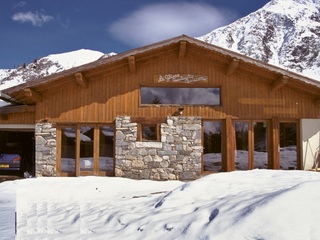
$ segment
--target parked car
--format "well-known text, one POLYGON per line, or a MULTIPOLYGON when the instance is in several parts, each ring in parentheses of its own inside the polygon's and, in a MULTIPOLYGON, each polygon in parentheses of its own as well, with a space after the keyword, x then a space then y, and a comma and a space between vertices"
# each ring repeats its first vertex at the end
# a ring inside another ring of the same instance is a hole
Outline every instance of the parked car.
POLYGON ((22 159, 20 155, 18 154, 0 154, 0 170, 20 170, 21 166, 21 161, 22 159))

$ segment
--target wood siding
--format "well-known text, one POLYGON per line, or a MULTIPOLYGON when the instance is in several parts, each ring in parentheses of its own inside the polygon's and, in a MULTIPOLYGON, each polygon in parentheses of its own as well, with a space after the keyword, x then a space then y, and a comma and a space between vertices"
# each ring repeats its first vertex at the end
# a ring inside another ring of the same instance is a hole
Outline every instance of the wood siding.
MULTIPOLYGON (((221 106, 184 106, 183 116, 200 116, 206 119, 225 119, 228 115, 235 119, 269 119, 273 117, 289 119, 312 118, 318 118, 320 110, 316 106, 314 98, 286 86, 276 90, 272 91, 271 86, 276 76, 270 76, 270 73, 264 73, 255 68, 256 74, 252 74, 253 70, 238 68, 232 74, 226 75, 228 65, 222 61, 213 60, 200 55, 188 54, 188 49, 184 58, 179 59, 178 49, 160 57, 141 61, 137 60, 135 64, 135 72, 131 73, 127 65, 112 74, 106 70, 101 70, 95 74, 89 73, 84 75, 88 81, 88 87, 84 88, 77 84, 76 79, 62 87, 58 87, 43 93, 43 100, 37 103, 36 118, 37 122, 47 118, 50 122, 63 123, 76 123, 87 122, 108 123, 113 122, 116 116, 125 115, 135 117, 164 117, 177 111, 177 106, 140 106, 140 86, 181 87, 221 87, 221 106), (170 74, 173 73, 208 75, 208 83, 194 83, 190 84, 174 83, 154 83, 153 76, 161 74, 170 74)), ((25 119, 20 121, 26 123, 25 119)))
POLYGON ((0 124, 35 124, 35 113, 33 112, 27 112, 23 113, 14 113, 3 115, 4 116, 2 120, 0 117, 0 124))

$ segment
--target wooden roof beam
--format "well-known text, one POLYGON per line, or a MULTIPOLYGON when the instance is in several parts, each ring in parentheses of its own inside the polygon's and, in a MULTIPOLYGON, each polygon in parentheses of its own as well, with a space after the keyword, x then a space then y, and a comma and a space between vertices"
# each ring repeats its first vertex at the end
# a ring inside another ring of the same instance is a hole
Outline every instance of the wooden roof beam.
POLYGON ((185 41, 180 41, 179 52, 179 59, 181 60, 185 57, 186 51, 187 42, 185 41))
POLYGON ((42 100, 42 95, 38 93, 30 88, 26 88, 25 90, 24 88, 24 93, 25 97, 30 98, 36 102, 41 102, 42 100))
POLYGON ((136 69, 135 56, 133 55, 129 56, 128 59, 129 69, 131 73, 135 73, 136 71, 136 69))
POLYGON ((88 88, 88 81, 83 75, 81 72, 77 72, 79 73, 75 73, 75 77, 77 84, 83 88, 88 88))
POLYGON ((229 64, 226 70, 226 73, 228 76, 232 74, 236 71, 239 66, 239 61, 240 63, 239 59, 233 58, 231 62, 229 64))
POLYGON ((271 91, 275 91, 283 87, 288 83, 288 79, 290 79, 286 76, 282 76, 280 77, 276 80, 272 82, 270 87, 271 89, 271 91))

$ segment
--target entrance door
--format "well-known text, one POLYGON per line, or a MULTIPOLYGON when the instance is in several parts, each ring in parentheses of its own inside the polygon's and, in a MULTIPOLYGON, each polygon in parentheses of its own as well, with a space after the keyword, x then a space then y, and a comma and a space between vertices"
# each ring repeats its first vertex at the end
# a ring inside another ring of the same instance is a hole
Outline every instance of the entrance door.
POLYGON ((253 122, 253 151, 254 151, 253 158, 253 168, 263 169, 267 169, 268 167, 268 152, 269 138, 268 129, 269 125, 267 121, 262 121, 264 122, 253 122))
POLYGON ((80 145, 80 149, 79 154, 80 152, 80 158, 78 158, 79 162, 77 165, 79 166, 80 170, 80 175, 94 175, 93 172, 97 163, 94 159, 94 145, 95 141, 94 128, 93 126, 81 126, 80 129, 80 134, 79 138, 80 145))
POLYGON ((297 149, 297 123, 293 122, 280 122, 279 127, 279 135, 280 151, 279 155, 280 163, 280 169, 285 169, 283 170, 290 169, 297 169, 298 158, 297 149))
POLYGON ((260 169, 268 169, 269 149, 269 125, 268 121, 234 121, 235 137, 235 166, 236 170, 245 170, 257 168, 260 169))

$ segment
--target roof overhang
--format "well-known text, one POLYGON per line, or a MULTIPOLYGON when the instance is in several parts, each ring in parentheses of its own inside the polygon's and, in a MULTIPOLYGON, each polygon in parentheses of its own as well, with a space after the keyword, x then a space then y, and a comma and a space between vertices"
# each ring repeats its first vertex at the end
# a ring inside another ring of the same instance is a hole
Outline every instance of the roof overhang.
POLYGON ((36 108, 36 106, 34 105, 10 105, 6 106, 0 107, 0 115, 2 119, 6 118, 7 117, 6 115, 14 113, 20 113, 31 112, 35 112, 36 108))

